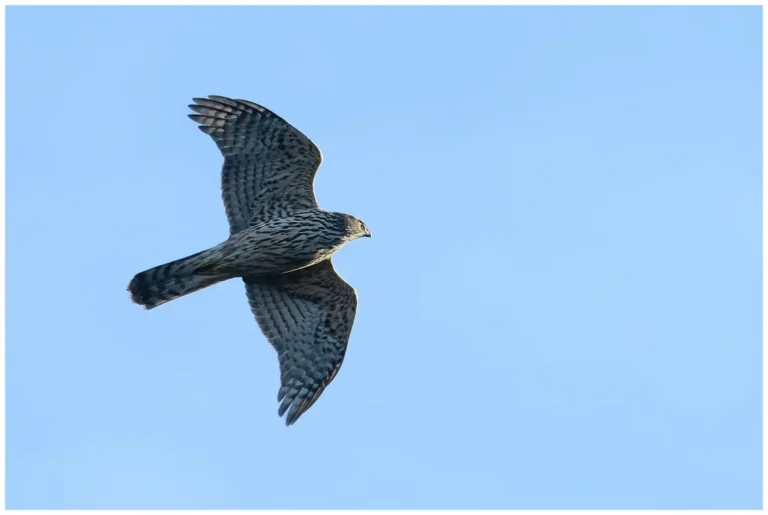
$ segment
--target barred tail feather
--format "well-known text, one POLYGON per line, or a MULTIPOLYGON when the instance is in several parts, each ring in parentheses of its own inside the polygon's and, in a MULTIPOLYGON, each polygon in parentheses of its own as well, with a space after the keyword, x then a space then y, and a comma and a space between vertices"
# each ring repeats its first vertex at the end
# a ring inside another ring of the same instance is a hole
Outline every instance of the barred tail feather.
POLYGON ((199 253, 146 270, 135 275, 128 287, 133 302, 143 306, 147 309, 151 309, 167 302, 213 285, 229 277, 195 274, 204 266, 206 254, 210 251, 204 251, 199 253))

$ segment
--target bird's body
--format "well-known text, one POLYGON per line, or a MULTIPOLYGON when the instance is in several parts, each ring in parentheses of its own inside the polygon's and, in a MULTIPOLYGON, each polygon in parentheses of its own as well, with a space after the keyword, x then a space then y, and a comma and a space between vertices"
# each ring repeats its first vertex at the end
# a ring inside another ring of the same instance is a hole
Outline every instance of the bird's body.
POLYGON ((329 257, 345 243, 355 238, 347 230, 346 215, 329 212, 316 208, 285 216, 268 219, 231 236, 220 248, 221 255, 220 262, 214 266, 215 270, 242 276, 291 272, 312 265, 329 257))
POLYGON ((137 274, 128 286, 133 301, 150 309, 174 299, 228 279, 243 277, 251 308, 264 334, 277 351, 281 367, 280 416, 288 409, 287 423, 291 424, 313 404, 338 371, 344 356, 357 305, 356 291, 338 276, 331 265, 330 256, 347 242, 370 234, 364 223, 349 215, 326 211, 318 207, 314 197, 312 182, 321 160, 319 151, 306 137, 272 112, 247 101, 212 96, 207 99, 195 99, 196 105, 190 106, 201 115, 189 115, 202 124, 201 130, 213 137, 225 157, 222 173, 222 192, 231 230, 229 238, 215 247, 137 274))

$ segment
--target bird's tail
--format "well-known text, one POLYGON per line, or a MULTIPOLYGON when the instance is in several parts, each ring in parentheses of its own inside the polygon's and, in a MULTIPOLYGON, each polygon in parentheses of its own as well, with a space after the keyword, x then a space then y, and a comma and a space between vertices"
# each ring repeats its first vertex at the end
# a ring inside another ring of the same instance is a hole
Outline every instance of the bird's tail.
POLYGON ((133 302, 143 306, 148 310, 175 299, 213 285, 229 278, 226 276, 206 274, 201 272, 210 264, 212 252, 214 248, 146 270, 135 275, 128 287, 133 302))

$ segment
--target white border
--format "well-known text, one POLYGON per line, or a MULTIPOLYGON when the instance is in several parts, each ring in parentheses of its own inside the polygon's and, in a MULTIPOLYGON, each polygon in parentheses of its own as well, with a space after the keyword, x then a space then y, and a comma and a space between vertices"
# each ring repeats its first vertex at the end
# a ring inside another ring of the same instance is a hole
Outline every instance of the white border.
POLYGON ((82 0, 75 2, 50 0, 38 2, 22 0, 4 1, 4 5, 65 6, 103 6, 108 5, 121 6, 142 5, 165 6, 226 6, 249 5, 279 6, 284 5, 317 6, 384 6, 388 5, 401 6, 483 6, 508 5, 529 6, 730 6, 753 6, 764 5, 765 1, 757 0, 741 0, 737 2, 729 2, 710 0, 697 1, 687 0, 678 1, 650 0, 619 2, 604 0, 581 2, 574 0, 562 0, 555 2, 551 2, 496 0, 479 0, 475 2, 469 2, 465 0, 373 0, 369 1, 349 0, 334 0, 330 1, 316 0, 265 0, 261 1, 247 0, 226 0, 220 3, 214 3, 209 0, 167 0, 163 1, 143 0, 114 1, 82 0))
MULTIPOLYGON (((381 0, 373 1, 337 0, 330 1, 312 0, 284 0, 280 1, 228 0, 218 4, 203 0, 167 0, 163 1, 133 0, 108 2, 93 0, 69 2, 63 0, 38 2, 30 0, 3 1, 3 6, 100 6, 111 5, 128 6, 132 5, 193 6, 278 5, 371 5, 454 6, 467 5, 594 6, 765 6, 765 2, 752 0, 729 3, 721 1, 684 1, 642 0, 629 2, 601 1, 580 2, 575 0, 567 1, 547 2, 498 0, 483 0, 473 3, 457 0, 381 0)), ((0 437, 2 444, 0 451, 0 503, 0 507, 5 511, 5 342, 5 279, 6 275, 5 258, 5 213, 5 104, 5 8, 0 14, 2 33, 0 41, 0 61, 2 69, 2 80, 0 84, 0 96, 2 100, 0 111, 3 121, 0 130, 0 153, 3 157, 1 166, 0 197, 3 208, 0 212, 0 262, 3 272, 0 276, 0 323, 1 333, 0 372, 3 380, 0 384, 0 437)), ((637 514, 658 513, 680 514, 695 513, 731 513, 727 510, 599 510, 602 513, 629 512, 637 514)), ((766 223, 768 219, 768 212, 763 201, 762 222, 763 248, 763 321, 768 313, 765 295, 767 281, 765 275, 766 251, 766 223)), ((763 150, 766 146, 765 119, 766 111, 765 102, 766 80, 765 56, 768 50, 766 39, 763 34, 763 150)), ((554 513, 591 513, 597 510, 498 510, 539 515, 554 513)), ((125 514, 139 514, 154 513, 166 515, 188 512, 181 510, 119 510, 125 514)), ((446 510, 417 511, 413 510, 384 510, 376 512, 381 514, 410 513, 421 515, 436 513, 451 513, 446 510)), ((765 465, 768 452, 763 444, 763 506, 765 506, 765 493, 768 481, 765 471, 765 465)), ((764 434, 768 418, 765 407, 767 388, 763 379, 763 430, 764 434)), ((277 515, 284 515, 304 512, 296 510, 252 510, 277 515)), ((765 351, 765 335, 763 330, 763 375, 768 363, 765 351)), ((342 510, 318 510, 305 512, 318 514, 336 513, 342 510)), ((765 164, 763 164, 763 199, 768 193, 765 177, 765 164)), ((57 511, 24 510, 24 514, 53 513, 57 511)), ((763 7, 762 26, 764 32, 768 16, 763 7)), ((251 511, 227 510, 227 513, 250 513, 251 511)), ((364 510, 345 510, 344 513, 356 513, 364 510)), ((97 513, 108 510, 90 510, 86 513, 97 513)), ((82 510, 66 510, 78 513, 82 510)), ((218 512, 223 510, 205 510, 218 512)))

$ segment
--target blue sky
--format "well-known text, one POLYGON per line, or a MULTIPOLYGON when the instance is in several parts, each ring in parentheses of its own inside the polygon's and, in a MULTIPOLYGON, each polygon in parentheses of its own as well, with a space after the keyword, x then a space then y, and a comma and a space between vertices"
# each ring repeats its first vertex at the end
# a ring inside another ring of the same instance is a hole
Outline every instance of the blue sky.
POLYGON ((10 8, 7 15, 7 507, 14 508, 757 508, 761 507, 761 8, 10 8), (210 94, 250 99, 273 109, 314 139, 325 155, 315 186, 322 207, 356 215, 370 226, 374 238, 351 243, 334 257, 337 269, 358 291, 360 302, 347 357, 337 378, 310 411, 289 429, 277 416, 278 360, 252 318, 241 281, 229 281, 147 312, 131 303, 125 287, 136 272, 220 243, 229 233, 219 191, 220 154, 186 116, 191 98, 210 94))

